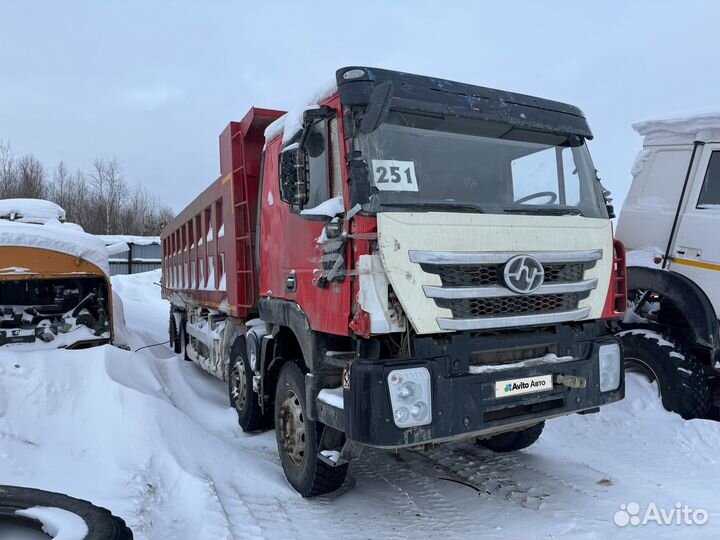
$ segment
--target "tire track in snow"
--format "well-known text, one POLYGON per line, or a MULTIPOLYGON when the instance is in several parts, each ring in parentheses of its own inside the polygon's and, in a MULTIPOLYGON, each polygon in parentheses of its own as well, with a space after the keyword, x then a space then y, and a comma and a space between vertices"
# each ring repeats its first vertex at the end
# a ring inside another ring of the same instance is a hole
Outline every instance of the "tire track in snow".
POLYGON ((378 480, 393 490, 394 494, 390 497, 385 493, 385 502, 393 507, 397 517, 389 518, 397 521, 396 526, 403 531, 397 538, 416 537, 419 530, 431 537, 430 532, 446 535, 448 530, 465 529, 472 526, 475 520, 457 508, 456 504, 441 493, 444 488, 436 475, 428 474, 428 468, 424 463, 418 468, 404 459, 407 452, 402 451, 397 454, 381 451, 370 450, 365 452, 358 462, 352 463, 351 470, 358 478, 358 482, 364 482, 369 479, 378 480))

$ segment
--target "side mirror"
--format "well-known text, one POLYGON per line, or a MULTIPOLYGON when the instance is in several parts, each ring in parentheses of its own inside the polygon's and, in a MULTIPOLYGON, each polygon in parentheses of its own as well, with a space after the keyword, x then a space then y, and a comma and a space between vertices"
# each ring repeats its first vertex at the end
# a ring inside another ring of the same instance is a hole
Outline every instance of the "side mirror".
POLYGON ((370 133, 376 130, 386 117, 389 111, 391 101, 393 93, 393 86, 391 81, 385 81, 375 86, 369 102, 360 124, 359 131, 362 133, 370 133))
POLYGON ((288 203, 302 207, 307 201, 306 176, 304 152, 298 143, 294 143, 283 150, 280 157, 280 189, 281 199, 288 203))
POLYGON ((616 217, 614 207, 612 203, 613 199, 611 196, 611 192, 603 186, 602 182, 598 174, 599 170, 595 169, 596 177, 599 184, 600 185, 606 208, 609 218, 612 219, 616 217))

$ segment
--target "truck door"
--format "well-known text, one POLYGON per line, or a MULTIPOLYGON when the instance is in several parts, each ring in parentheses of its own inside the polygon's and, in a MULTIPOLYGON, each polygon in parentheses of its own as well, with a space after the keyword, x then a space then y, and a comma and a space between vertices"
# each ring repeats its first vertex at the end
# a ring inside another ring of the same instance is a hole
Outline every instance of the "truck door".
POLYGON ((323 245, 320 241, 325 226, 335 217, 335 209, 344 212, 341 140, 338 116, 319 120, 307 127, 309 131, 305 139, 309 171, 307 187, 309 198, 302 211, 295 206, 291 207, 286 221, 283 271, 285 275, 285 298, 297 302, 305 312, 315 330, 344 335, 348 333, 350 302, 348 280, 330 282, 319 287, 318 282, 323 270, 323 245))
POLYGON ((705 144, 698 156, 698 164, 687 188, 684 205, 684 209, 681 213, 671 252, 672 259, 669 269, 687 276, 703 289, 712 302, 716 314, 720 313, 720 238, 720 163, 720 143, 705 144))

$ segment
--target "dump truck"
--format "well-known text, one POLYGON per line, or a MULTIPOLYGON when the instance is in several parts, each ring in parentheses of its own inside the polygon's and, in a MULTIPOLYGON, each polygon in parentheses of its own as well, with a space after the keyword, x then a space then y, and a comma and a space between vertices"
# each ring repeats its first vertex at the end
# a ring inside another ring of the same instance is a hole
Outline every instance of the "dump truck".
POLYGON ((720 249, 713 234, 720 231, 720 112, 709 112, 670 116, 636 123, 632 126, 643 138, 643 145, 632 167, 632 183, 619 217, 617 234, 628 248, 628 269, 629 310, 618 326, 618 334, 625 346, 625 363, 628 371, 640 372, 656 385, 665 408, 687 418, 720 418, 720 412, 720 249))
POLYGON ((109 343, 113 340, 113 305, 106 247, 100 239, 83 231, 79 225, 65 222, 65 210, 52 202, 36 199, 1 199, 0 204, 0 349, 28 345, 34 348, 81 348, 109 343))
POLYGON ((247 431, 275 428, 280 460, 289 483, 305 497, 337 490, 362 448, 427 448, 442 442, 470 440, 498 452, 519 450, 538 440, 546 419, 574 413, 591 413, 624 396, 621 346, 607 324, 623 315, 626 301, 624 249, 614 238, 606 200, 585 142, 593 136, 580 109, 563 103, 441 79, 367 67, 348 67, 337 70, 335 82, 288 112, 253 107, 240 122, 231 122, 220 136, 220 176, 161 231, 163 296, 170 301, 169 336, 174 350, 224 381, 241 427, 247 431))

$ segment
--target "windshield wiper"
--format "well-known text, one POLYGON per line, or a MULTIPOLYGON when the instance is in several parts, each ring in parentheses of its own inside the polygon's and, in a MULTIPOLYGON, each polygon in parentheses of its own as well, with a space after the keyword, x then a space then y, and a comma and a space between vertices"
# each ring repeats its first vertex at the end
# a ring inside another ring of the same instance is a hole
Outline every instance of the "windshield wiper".
POLYGON ((507 208, 503 209, 504 214, 505 213, 531 214, 536 215, 582 215, 582 212, 576 208, 562 208, 540 207, 528 207, 526 208, 507 208))
POLYGON ((412 208, 418 208, 430 211, 436 210, 445 211, 460 210, 471 211, 479 213, 485 213, 484 209, 479 205, 471 203, 443 202, 434 201, 432 202, 426 202, 417 201, 413 202, 393 203, 383 203, 381 207, 412 208))

